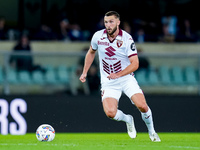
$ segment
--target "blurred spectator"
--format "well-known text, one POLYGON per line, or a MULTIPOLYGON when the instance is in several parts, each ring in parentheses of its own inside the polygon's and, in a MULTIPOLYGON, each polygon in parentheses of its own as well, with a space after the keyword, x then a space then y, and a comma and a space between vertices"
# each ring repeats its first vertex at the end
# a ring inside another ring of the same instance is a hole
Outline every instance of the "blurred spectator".
POLYGON ((189 19, 184 19, 182 23, 180 25, 180 29, 178 35, 176 39, 177 42, 197 42, 197 38, 193 31, 192 32, 191 24, 189 19))
POLYGON ((79 41, 83 40, 83 36, 80 26, 77 24, 70 24, 68 20, 69 19, 64 18, 66 19, 62 19, 59 24, 58 38, 59 40, 68 41, 79 41))
POLYGON ((16 40, 18 35, 18 31, 13 29, 9 29, 7 33, 8 39, 8 40, 12 41, 16 40))
POLYGON ((105 28, 104 23, 104 17, 101 17, 99 21, 95 27, 96 27, 95 31, 97 31, 105 28))
POLYGON ((124 21, 123 24, 123 28, 122 26, 123 30, 124 30, 128 33, 132 35, 132 29, 130 25, 127 21, 124 21))
POLYGON ((34 35, 33 34, 33 39, 36 40, 56 40, 57 39, 56 35, 49 26, 48 26, 44 24, 42 25, 41 26, 38 32, 34 35))
POLYGON ((163 42, 174 42, 175 40, 176 35, 177 31, 177 17, 172 15, 166 15, 168 16, 163 16, 161 19, 162 26, 163 36, 160 40, 163 42))
MULTIPOLYGON (((17 70, 18 71, 26 70, 27 71, 31 71, 29 72, 36 70, 40 70, 44 72, 45 70, 41 67, 39 65, 35 65, 33 64, 33 60, 32 55, 11 55, 10 62, 11 66, 15 67, 17 70)), ((14 46, 13 52, 26 52, 31 53, 31 49, 30 42, 28 36, 23 34, 20 38, 18 42, 15 47, 14 46)))
POLYGON ((6 39, 6 35, 5 22, 5 18, 0 16, 0 40, 5 40, 6 39))
POLYGON ((77 24, 72 24, 74 25, 70 25, 69 36, 70 40, 73 41, 82 41, 83 40, 83 36, 80 26, 77 24))
POLYGON ((141 28, 138 30, 137 30, 135 35, 133 36, 133 34, 131 26, 127 21, 124 21, 122 27, 125 31, 131 35, 132 35, 135 41, 141 43, 143 43, 145 40, 145 33, 143 29, 141 28))
POLYGON ((156 21, 154 21, 146 19, 147 20, 143 19, 137 18, 133 20, 134 32, 134 40, 141 43, 148 41, 152 42, 156 42, 158 41, 158 37, 159 29, 157 24, 156 21))
MULTIPOLYGON (((91 92, 95 92, 99 91, 100 85, 100 78, 98 70, 98 67, 97 60, 95 59, 92 64, 89 70, 87 75, 87 79, 90 91, 91 92)), ((88 49, 88 47, 84 49, 83 50, 84 55, 80 57, 78 64, 77 72, 77 76, 80 76, 81 75, 85 60, 85 53, 87 53, 88 49)))
POLYGON ((145 42, 145 33, 143 29, 142 28, 140 29, 136 32, 134 40, 139 43, 141 43, 145 42))
POLYGON ((58 39, 60 40, 67 41, 71 40, 69 38, 69 34, 70 24, 68 20, 69 19, 64 18, 66 19, 62 19, 59 23, 59 27, 58 31, 57 35, 58 33, 58 39))

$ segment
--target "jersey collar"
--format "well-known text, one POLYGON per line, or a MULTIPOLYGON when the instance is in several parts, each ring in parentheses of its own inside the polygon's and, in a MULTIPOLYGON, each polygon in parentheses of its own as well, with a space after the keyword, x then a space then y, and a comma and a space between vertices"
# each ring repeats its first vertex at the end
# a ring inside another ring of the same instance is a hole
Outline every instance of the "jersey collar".
MULTIPOLYGON (((118 40, 122 40, 122 37, 123 33, 121 29, 119 29, 119 32, 116 38, 118 40)), ((102 36, 104 37, 102 38, 107 38, 107 30, 105 29, 102 36)))

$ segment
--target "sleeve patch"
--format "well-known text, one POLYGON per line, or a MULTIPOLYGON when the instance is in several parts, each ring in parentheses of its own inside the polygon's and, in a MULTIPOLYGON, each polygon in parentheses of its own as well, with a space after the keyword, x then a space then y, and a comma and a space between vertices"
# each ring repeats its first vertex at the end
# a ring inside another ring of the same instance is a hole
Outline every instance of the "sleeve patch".
POLYGON ((135 43, 133 42, 130 47, 132 51, 135 51, 136 47, 135 48, 135 43))

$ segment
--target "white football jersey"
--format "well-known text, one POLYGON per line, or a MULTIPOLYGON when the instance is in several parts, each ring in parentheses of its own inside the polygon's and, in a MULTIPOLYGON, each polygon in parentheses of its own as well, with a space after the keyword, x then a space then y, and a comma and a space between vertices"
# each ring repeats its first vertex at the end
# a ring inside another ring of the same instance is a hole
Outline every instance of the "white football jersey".
POLYGON ((131 35, 126 32, 125 31, 120 29, 119 32, 118 36, 112 41, 109 40, 107 36, 107 32, 106 29, 102 29, 102 30, 96 32, 93 36, 91 41, 91 45, 93 50, 98 50, 99 60, 100 65, 101 83, 115 82, 113 81, 115 80, 110 80, 106 77, 111 73, 116 73, 120 71, 125 69, 130 63, 129 58, 132 56, 137 55, 137 50, 134 41, 131 36, 131 35))

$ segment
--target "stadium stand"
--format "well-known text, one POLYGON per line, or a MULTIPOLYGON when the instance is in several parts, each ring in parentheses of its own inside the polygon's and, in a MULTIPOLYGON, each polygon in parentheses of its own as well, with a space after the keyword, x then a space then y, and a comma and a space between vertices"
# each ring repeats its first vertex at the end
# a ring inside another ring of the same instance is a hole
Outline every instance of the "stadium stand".
POLYGON ((3 75, 3 70, 1 66, 0 67, 0 83, 3 83, 4 78, 3 75))
MULTIPOLYGON (((87 46, 90 43, 72 43, 50 42, 51 43, 35 42, 31 43, 33 47, 34 63, 39 64, 47 71, 39 70, 28 72, 18 72, 9 64, 5 63, 11 51, 10 49, 14 43, 6 41, 8 42, 1 42, 2 50, 0 50, 0 84, 1 82, 0 88, 3 94, 6 81, 8 82, 10 90, 10 94, 20 94, 23 88, 25 89, 23 93, 40 93, 69 92, 76 96, 80 91, 86 94, 90 93, 87 83, 85 84, 81 84, 78 78, 77 69, 80 56, 85 56, 81 54, 83 48, 87 46)), ((149 93, 157 92, 157 93, 178 91, 180 93, 198 94, 199 86, 199 65, 198 44, 174 44, 147 43, 143 44, 136 44, 144 50, 145 56, 149 59, 150 67, 146 69, 141 69, 135 72, 135 75, 137 80, 144 92, 149 93)))
POLYGON ((154 70, 150 70, 148 74, 148 80, 150 85, 160 85, 159 78, 159 76, 157 72, 155 71, 157 70, 152 69, 154 70))
POLYGON ((19 82, 18 77, 17 79, 17 74, 16 70, 12 69, 9 69, 6 76, 7 76, 7 79, 8 83, 13 84, 18 84, 19 82))
POLYGON ((45 79, 46 81, 44 82, 51 84, 57 84, 58 83, 56 77, 56 72, 55 74, 54 70, 49 70, 51 71, 47 71, 45 75, 45 79))
POLYGON ((184 84, 183 73, 181 67, 177 66, 173 66, 171 69, 173 81, 173 83, 179 85, 183 85, 184 84))
POLYGON ((40 71, 35 71, 32 73, 32 77, 33 83, 41 85, 43 85, 45 82, 43 73, 40 71))
POLYGON ((198 77, 197 73, 198 71, 192 66, 187 66, 185 69, 185 74, 186 84, 197 85, 198 83, 198 77))
POLYGON ((18 74, 19 83, 28 84, 32 84, 32 82, 30 74, 28 71, 20 71, 18 74))
MULTIPOLYGON (((79 83, 78 78, 76 74, 76 66, 72 66, 68 67, 62 64, 54 68, 52 65, 44 68, 48 68, 45 73, 39 70, 31 72, 25 71, 20 71, 18 72, 13 69, 9 69, 7 74, 7 79, 9 84, 13 86, 14 85, 27 85, 32 86, 36 85, 39 86, 44 87, 48 85, 54 85, 55 88, 60 86, 64 86, 63 87, 74 95, 78 94, 78 90, 82 87, 84 94, 89 94, 87 82, 85 85, 79 83)), ((135 76, 138 82, 141 87, 150 87, 151 89, 156 88, 160 89, 164 88, 179 87, 189 87, 198 86, 199 81, 198 74, 198 69, 193 66, 189 66, 181 67, 176 65, 171 67, 164 65, 162 65, 157 68, 147 70, 143 69, 135 72, 135 76)), ((4 73, 2 67, 0 67, 0 81, 2 84, 5 79, 4 73)))
POLYGON ((169 70, 169 67, 164 65, 163 65, 159 67, 159 72, 161 83, 164 85, 171 85, 172 84, 171 77, 169 70))

